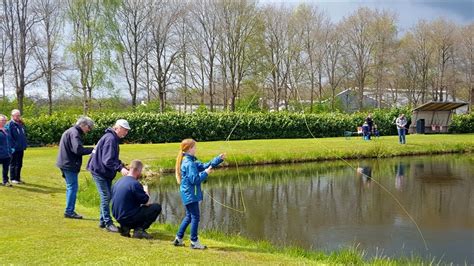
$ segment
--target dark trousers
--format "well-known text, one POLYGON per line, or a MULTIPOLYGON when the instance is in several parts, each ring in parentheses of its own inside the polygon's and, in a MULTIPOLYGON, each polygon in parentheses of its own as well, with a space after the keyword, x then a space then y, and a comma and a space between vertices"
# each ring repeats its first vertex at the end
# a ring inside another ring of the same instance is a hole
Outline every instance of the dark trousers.
POLYGON ((3 169, 2 175, 3 179, 3 183, 7 183, 9 180, 8 174, 8 170, 10 163, 11 158, 9 157, 1 159, 0 160, 0 164, 2 164, 2 171, 3 169))
POLYGON ((15 151, 12 155, 11 161, 10 164, 10 176, 11 180, 21 181, 21 171, 23 159, 24 151, 15 151))
POLYGON ((155 222, 162 209, 160 204, 154 203, 147 206, 142 206, 140 207, 138 212, 132 217, 126 220, 122 220, 118 222, 121 224, 119 225, 128 227, 132 229, 141 229, 145 230, 149 228, 153 222, 155 222))

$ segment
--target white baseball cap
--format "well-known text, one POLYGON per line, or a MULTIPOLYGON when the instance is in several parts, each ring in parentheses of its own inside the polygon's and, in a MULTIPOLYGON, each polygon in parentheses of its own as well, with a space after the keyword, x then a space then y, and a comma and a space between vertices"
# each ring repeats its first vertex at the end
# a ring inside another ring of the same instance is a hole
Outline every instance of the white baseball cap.
POLYGON ((116 121, 115 125, 117 126, 121 126, 121 127, 129 130, 131 129, 129 125, 128 121, 127 121, 124 119, 120 119, 116 121))

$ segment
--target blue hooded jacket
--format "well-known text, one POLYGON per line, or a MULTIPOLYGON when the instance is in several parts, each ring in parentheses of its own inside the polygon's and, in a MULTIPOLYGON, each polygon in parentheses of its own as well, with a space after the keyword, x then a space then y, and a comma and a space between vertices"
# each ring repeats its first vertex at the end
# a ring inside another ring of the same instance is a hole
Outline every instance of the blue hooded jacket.
POLYGON ((11 137, 12 143, 11 145, 15 152, 16 151, 25 151, 28 145, 27 144, 26 130, 23 124, 22 123, 18 123, 13 120, 10 120, 5 126, 5 127, 9 132, 11 137))
POLYGON ((119 159, 119 143, 120 139, 112 128, 107 128, 104 134, 101 138, 93 150, 88 162, 87 166, 87 170, 93 174, 104 178, 113 179, 115 178, 117 172, 120 172, 124 165, 119 159))
POLYGON ((189 154, 185 153, 181 166, 181 177, 180 191, 181 197, 184 205, 187 205, 191 203, 196 202, 202 201, 203 197, 201 187, 201 183, 207 180, 208 175, 205 171, 211 164, 213 168, 217 166, 224 161, 218 156, 217 156, 209 162, 204 164, 199 161, 198 162, 196 157, 189 154))
POLYGON ((0 130, 0 159, 3 159, 10 158, 13 151, 13 149, 11 146, 12 143, 10 135, 8 131, 9 130, 2 131, 4 130, 0 130))

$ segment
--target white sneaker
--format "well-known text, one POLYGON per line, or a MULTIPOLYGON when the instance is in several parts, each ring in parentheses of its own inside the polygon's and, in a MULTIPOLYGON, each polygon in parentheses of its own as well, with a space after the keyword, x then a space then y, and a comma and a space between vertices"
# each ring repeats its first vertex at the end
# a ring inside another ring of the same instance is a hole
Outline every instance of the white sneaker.
POLYGON ((199 242, 199 240, 195 242, 191 241, 191 248, 194 249, 200 249, 202 250, 207 248, 207 246, 203 245, 199 242))
POLYGON ((12 179, 11 183, 16 184, 21 184, 22 182, 21 181, 13 180, 12 179))
POLYGON ((183 239, 178 239, 180 238, 176 237, 173 242, 172 242, 174 246, 183 246, 185 245, 183 239))

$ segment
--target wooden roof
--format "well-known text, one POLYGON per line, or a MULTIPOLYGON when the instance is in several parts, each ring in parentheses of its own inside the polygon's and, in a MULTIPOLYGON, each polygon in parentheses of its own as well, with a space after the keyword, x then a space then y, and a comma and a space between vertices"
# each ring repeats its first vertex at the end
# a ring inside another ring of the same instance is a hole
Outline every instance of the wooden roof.
POLYGON ((436 102, 432 101, 427 103, 426 103, 413 109, 415 111, 450 111, 458 108, 468 104, 465 102, 436 102))

